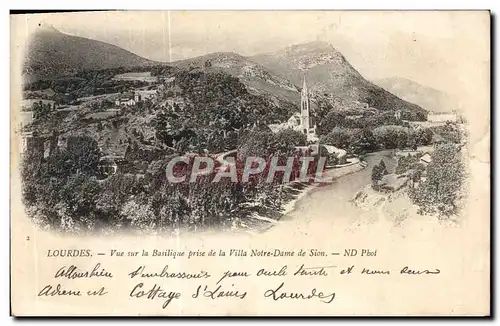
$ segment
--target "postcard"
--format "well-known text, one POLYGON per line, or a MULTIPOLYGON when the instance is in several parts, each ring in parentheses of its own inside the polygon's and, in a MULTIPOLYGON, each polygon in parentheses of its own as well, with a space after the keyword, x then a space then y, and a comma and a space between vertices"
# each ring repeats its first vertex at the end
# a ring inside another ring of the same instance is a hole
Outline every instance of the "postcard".
POLYGON ((490 11, 105 11, 30 14, 11 14, 11 216, 11 314, 15 316, 490 316, 490 11))

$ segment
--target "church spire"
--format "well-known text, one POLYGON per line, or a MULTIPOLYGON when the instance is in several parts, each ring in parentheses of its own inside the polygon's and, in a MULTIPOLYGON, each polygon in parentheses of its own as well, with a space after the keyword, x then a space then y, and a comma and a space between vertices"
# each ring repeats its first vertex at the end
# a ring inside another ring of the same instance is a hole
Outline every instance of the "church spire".
POLYGON ((306 135, 308 141, 313 141, 317 140, 316 127, 314 117, 310 117, 310 103, 309 92, 306 79, 306 75, 304 72, 303 85, 301 92, 300 113, 300 122, 298 126, 299 130, 306 135))
POLYGON ((310 122, 309 111, 310 107, 308 89, 307 90, 306 78, 304 74, 303 89, 302 87, 301 100, 301 128, 305 134, 307 134, 310 127, 310 122))
POLYGON ((307 111, 307 115, 309 115, 309 94, 306 81, 306 75, 304 74, 302 91, 301 94, 301 107, 302 111, 307 111))

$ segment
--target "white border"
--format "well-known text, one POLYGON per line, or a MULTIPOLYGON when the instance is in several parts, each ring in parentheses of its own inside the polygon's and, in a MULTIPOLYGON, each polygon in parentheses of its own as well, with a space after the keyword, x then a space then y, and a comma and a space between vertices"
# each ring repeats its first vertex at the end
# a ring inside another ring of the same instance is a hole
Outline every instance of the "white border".
POLYGON ((115 0, 101 1, 103 0, 88 0, 84 2, 55 1, 55 0, 41 2, 29 0, 10 1, 15 9, 52 9, 56 8, 73 9, 112 9, 117 8, 133 10, 140 9, 146 10, 175 9, 194 10, 192 9, 208 10, 233 9, 246 10, 250 9, 305 10, 321 9, 340 10, 424 10, 451 9, 490 9, 495 7, 495 0, 457 1, 433 0, 409 1, 389 1, 385 0, 371 1, 366 1, 354 0, 348 1, 342 0, 332 1, 310 0, 306 1, 294 0, 283 1, 275 0, 263 0, 243 1, 213 0, 209 2, 198 0, 168 1, 147 1, 115 0), (80 6, 85 4, 85 8, 80 6))

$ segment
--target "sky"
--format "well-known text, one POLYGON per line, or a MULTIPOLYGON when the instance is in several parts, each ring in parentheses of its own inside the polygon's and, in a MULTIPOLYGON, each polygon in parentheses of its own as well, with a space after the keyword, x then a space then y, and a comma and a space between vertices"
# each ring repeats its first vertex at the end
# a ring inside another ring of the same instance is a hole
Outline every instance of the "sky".
POLYGON ((489 86, 489 51, 489 13, 457 11, 450 12, 424 11, 409 12, 337 11, 242 11, 238 12, 208 11, 129 11, 125 12, 106 12, 36 15, 29 18, 27 33, 31 32, 39 22, 50 25, 64 33, 95 39, 116 45, 149 59, 160 61, 173 61, 219 51, 235 52, 245 56, 276 51, 286 46, 319 40, 328 42, 338 49, 363 76, 370 80, 396 76, 403 77, 457 96, 462 96, 471 89, 470 81, 480 82, 489 86))

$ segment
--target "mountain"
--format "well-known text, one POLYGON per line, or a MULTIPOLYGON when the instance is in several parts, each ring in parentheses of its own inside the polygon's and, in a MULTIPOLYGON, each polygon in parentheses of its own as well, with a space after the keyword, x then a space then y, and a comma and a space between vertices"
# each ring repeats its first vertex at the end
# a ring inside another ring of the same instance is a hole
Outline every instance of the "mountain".
POLYGON ((434 112, 448 112, 457 107, 457 100, 447 93, 425 86, 408 79, 400 77, 390 77, 392 78, 387 78, 375 80, 374 83, 405 100, 419 105, 424 108, 434 112))
POLYGON ((29 38, 25 61, 23 67, 23 74, 28 76, 30 80, 41 78, 47 78, 69 74, 81 69, 101 69, 150 65, 155 64, 155 62, 148 60, 116 46, 103 42, 80 37, 73 36, 62 33, 50 26, 42 26, 29 38))
POLYGON ((189 70, 199 69, 205 72, 222 72, 227 73, 239 79, 247 88, 251 93, 272 98, 276 102, 285 102, 290 105, 298 106, 300 102, 300 89, 293 83, 288 80, 273 73, 261 65, 245 57, 235 53, 229 52, 219 52, 175 62, 172 65, 178 68, 189 70))
POLYGON ((316 41, 308 43, 290 46, 277 52, 252 56, 249 59, 260 64, 276 75, 291 81, 294 85, 300 85, 305 75, 310 88, 317 97, 322 96, 333 99, 332 102, 339 101, 348 106, 358 103, 365 103, 369 106, 383 111, 403 110, 424 115, 426 111, 419 106, 403 100, 367 80, 348 62, 344 56, 331 45, 325 42, 316 41))
MULTIPOLYGON (((177 68, 188 70, 201 70, 205 72, 224 72, 238 78, 252 94, 265 96, 279 106, 284 106, 288 109, 297 108, 300 102, 300 92, 304 75, 312 92, 312 107, 314 111, 318 102, 325 99, 339 108, 365 108, 369 107, 384 111, 394 111, 399 109, 423 115, 427 112, 417 105, 405 101, 366 80, 333 46, 323 42, 312 42, 304 44, 294 45, 273 53, 246 57, 230 52, 219 52, 172 63, 177 68)), ((30 81, 34 79, 59 77, 73 74, 82 69, 103 69, 154 65, 159 63, 141 57, 116 46, 95 40, 64 34, 51 27, 41 27, 30 39, 24 66, 25 81, 30 81)))

